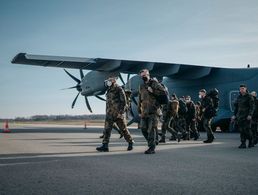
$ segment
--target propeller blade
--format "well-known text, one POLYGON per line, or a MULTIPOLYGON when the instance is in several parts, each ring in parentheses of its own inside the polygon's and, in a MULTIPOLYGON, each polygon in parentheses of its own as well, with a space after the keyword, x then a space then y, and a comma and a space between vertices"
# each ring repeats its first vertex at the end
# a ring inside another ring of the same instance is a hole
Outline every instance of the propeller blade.
POLYGON ((121 73, 118 74, 120 75, 118 75, 123 84, 124 86, 125 84, 125 83, 121 75, 121 73))
POLYGON ((80 69, 80 73, 81 81, 84 77, 84 74, 82 69, 80 69))
POLYGON ((130 78, 130 74, 128 74, 127 77, 127 82, 128 82, 130 78))
POLYGON ((132 100, 137 106, 138 104, 136 100, 135 97, 132 97, 132 100))
POLYGON ((64 69, 65 72, 75 81, 79 84, 82 82, 74 76, 69 73, 69 72, 64 69))
POLYGON ((103 101, 105 101, 107 100, 97 95, 95 95, 95 97, 103 101))
POLYGON ((72 104, 72 109, 73 109, 78 97, 80 93, 80 91, 75 98, 72 104))
POLYGON ((131 119, 127 124, 127 126, 130 126, 133 122, 134 124, 134 119, 131 119))
POLYGON ((74 87, 64 88, 60 90, 65 90, 70 89, 77 88, 77 86, 72 86, 74 87))
POLYGON ((134 114, 132 110, 133 109, 130 109, 130 113, 133 118, 134 118, 134 114))
POLYGON ((92 109, 91 108, 87 97, 85 95, 85 99, 86 105, 89 111, 92 113, 92 109))

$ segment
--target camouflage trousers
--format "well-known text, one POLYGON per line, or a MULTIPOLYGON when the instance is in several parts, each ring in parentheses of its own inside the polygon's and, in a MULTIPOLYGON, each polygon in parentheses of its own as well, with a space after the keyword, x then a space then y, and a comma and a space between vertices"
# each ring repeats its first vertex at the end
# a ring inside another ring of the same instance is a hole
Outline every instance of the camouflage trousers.
POLYGON ((167 126, 169 126, 170 118, 168 117, 166 117, 163 122, 161 127, 162 137, 164 137, 165 139, 166 135, 167 130, 168 131, 172 134, 173 134, 173 133, 169 127, 167 126))
POLYGON ((190 135, 197 135, 198 134, 197 125, 196 121, 190 120, 186 120, 186 130, 188 134, 188 136, 190 136, 189 139, 191 136, 190 135))
POLYGON ((133 140, 130 134, 130 133, 127 128, 126 124, 126 120, 124 118, 120 118, 106 117, 105 122, 104 137, 102 143, 109 143, 110 138, 112 129, 114 124, 115 123, 116 123, 119 129, 121 134, 124 136, 125 140, 129 143, 131 143, 133 140))
POLYGON ((213 139, 214 137, 213 132, 211 126, 212 118, 209 118, 203 117, 202 121, 203 127, 207 134, 208 139, 213 139))
POLYGON ((237 120, 236 122, 236 126, 238 130, 240 133, 240 138, 242 143, 245 143, 247 139, 250 141, 252 141, 252 136, 253 138, 251 127, 251 121, 245 119, 243 120, 237 120))
POLYGON ((148 147, 155 149, 156 145, 157 137, 157 132, 158 120, 158 116, 154 114, 146 117, 141 118, 141 127, 142 133, 148 144, 148 147))
POLYGON ((184 118, 180 116, 181 117, 171 117, 169 122, 168 129, 167 129, 172 135, 172 137, 176 138, 178 133, 179 133, 184 136, 186 133, 186 122, 184 118))

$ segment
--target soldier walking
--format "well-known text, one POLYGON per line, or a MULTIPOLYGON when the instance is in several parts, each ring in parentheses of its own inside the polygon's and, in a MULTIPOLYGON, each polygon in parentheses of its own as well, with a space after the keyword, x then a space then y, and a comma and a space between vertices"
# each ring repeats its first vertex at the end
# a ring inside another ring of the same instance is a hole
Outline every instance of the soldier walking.
POLYGON ((248 146, 249 148, 254 146, 253 143, 251 127, 251 123, 252 117, 254 110, 254 101, 253 97, 249 93, 246 85, 242 84, 239 89, 240 93, 235 103, 235 107, 234 114, 232 117, 232 121, 236 121, 236 126, 240 133, 241 144, 238 148, 246 148, 246 141, 248 138, 249 142, 248 146))
POLYGON ((138 111, 140 115, 141 119, 141 127, 142 133, 144 137, 148 143, 148 150, 145 151, 145 154, 153 154, 155 153, 156 141, 156 135, 157 131, 156 131, 158 123, 158 110, 160 107, 160 105, 157 99, 157 96, 162 95, 166 95, 165 90, 162 86, 157 80, 150 78, 150 75, 148 70, 146 69, 142 69, 144 70, 140 71, 140 75, 144 82, 140 87, 139 90, 139 96, 138 111))
POLYGON ((199 133, 198 133, 196 125, 197 125, 196 114, 196 108, 194 102, 192 101, 190 96, 186 96, 185 100, 186 102, 187 107, 186 120, 186 129, 188 133, 189 136, 190 134, 190 138, 193 137, 195 141, 196 140, 199 138, 199 133))
POLYGON ((109 79, 105 81, 105 85, 107 86, 106 101, 106 117, 105 122, 104 137, 101 146, 96 148, 97 151, 104 152, 108 152, 109 150, 108 144, 110 139, 111 133, 114 124, 115 122, 122 133, 125 139, 128 143, 128 147, 127 150, 129 151, 133 149, 133 144, 134 142, 127 128, 126 123, 125 116, 125 112, 127 108, 126 101, 126 96, 124 91, 116 82, 117 77, 110 77, 109 79))
POLYGON ((205 89, 201 89, 199 92, 199 97, 201 100, 201 107, 202 125, 203 127, 207 133, 207 140, 203 141, 205 143, 212 143, 215 138, 213 134, 212 127, 211 129, 211 124, 213 117, 213 115, 211 115, 211 111, 213 108, 213 103, 211 98, 206 95, 206 91, 205 89))

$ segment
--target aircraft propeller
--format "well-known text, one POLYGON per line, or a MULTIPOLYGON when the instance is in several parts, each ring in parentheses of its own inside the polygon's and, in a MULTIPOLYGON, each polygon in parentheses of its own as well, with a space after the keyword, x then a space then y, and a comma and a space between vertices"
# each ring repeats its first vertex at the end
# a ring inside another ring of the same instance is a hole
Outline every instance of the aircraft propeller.
MULTIPOLYGON (((79 95, 82 90, 81 85, 81 81, 83 79, 84 75, 82 69, 80 69, 80 74, 81 80, 79 80, 79 79, 74 76, 64 69, 64 70, 73 80, 77 82, 77 85, 69 88, 65 88, 67 89, 71 89, 76 88, 78 92, 78 93, 72 103, 72 107, 71 105, 72 109, 73 109, 79 95)), ((85 102, 88 109, 92 114, 92 110, 87 97, 85 95, 85 102)))

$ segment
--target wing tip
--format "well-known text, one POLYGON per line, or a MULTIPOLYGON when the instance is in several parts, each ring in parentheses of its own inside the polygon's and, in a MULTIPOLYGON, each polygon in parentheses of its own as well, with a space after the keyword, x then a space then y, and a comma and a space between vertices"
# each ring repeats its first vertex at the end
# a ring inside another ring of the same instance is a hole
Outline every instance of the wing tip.
POLYGON ((18 53, 11 61, 11 63, 15 64, 19 63, 20 59, 24 59, 26 54, 27 53, 18 53))

